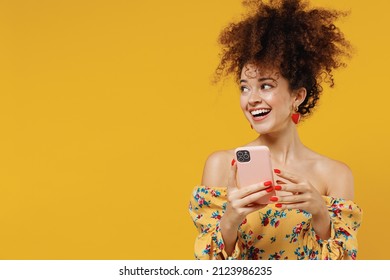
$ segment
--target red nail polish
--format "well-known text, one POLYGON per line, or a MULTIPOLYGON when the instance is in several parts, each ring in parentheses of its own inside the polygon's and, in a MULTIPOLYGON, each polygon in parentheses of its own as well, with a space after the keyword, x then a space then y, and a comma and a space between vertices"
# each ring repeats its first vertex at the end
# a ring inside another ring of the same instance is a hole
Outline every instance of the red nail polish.
POLYGON ((271 186, 272 185, 272 181, 266 181, 264 184, 264 186, 271 186))
POLYGON ((273 195, 270 199, 270 201, 273 201, 274 202, 278 201, 278 197, 274 196, 273 195))
POLYGON ((231 166, 233 166, 235 163, 236 162, 234 158, 233 158, 231 162, 231 166))
POLYGON ((280 208, 282 207, 282 204, 281 203, 277 203, 276 205, 275 203, 275 207, 280 208))
POLYGON ((270 187, 265 190, 269 193, 272 192, 274 188, 272 187, 270 187))
POLYGON ((274 171, 276 174, 280 174, 282 172, 278 169, 274 169, 274 171))
POLYGON ((278 185, 274 187, 274 189, 279 191, 280 190, 282 189, 281 186, 278 185))

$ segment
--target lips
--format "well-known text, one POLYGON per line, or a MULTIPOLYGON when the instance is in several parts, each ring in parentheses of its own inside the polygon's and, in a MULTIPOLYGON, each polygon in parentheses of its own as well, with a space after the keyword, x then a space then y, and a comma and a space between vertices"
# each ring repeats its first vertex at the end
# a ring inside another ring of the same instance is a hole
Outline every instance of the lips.
POLYGON ((252 108, 254 109, 250 109, 249 111, 251 115, 253 120, 258 121, 264 119, 271 111, 271 109, 267 108, 252 108))

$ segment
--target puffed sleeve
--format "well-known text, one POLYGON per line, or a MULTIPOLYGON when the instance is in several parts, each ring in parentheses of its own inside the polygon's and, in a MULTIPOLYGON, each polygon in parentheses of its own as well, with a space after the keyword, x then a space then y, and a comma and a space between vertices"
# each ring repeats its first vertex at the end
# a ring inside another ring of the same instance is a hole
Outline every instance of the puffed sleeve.
POLYGON ((319 253, 317 257, 324 260, 339 260, 343 259, 348 260, 352 260, 356 259, 358 247, 357 236, 357 231, 360 226, 362 219, 362 211, 360 207, 352 201, 325 196, 322 196, 327 206, 331 221, 331 235, 329 239, 325 240, 320 239, 315 233, 314 229, 311 227, 309 231, 308 238, 306 239, 308 247, 319 253))
POLYGON ((219 225, 222 216, 226 209, 227 201, 227 197, 226 188, 220 187, 219 188, 213 187, 198 186, 194 190, 190 199, 189 210, 191 217, 195 225, 199 232, 195 242, 195 258, 208 260, 213 259, 221 260, 222 259, 240 259, 245 255, 242 251, 242 245, 239 239, 236 243, 235 248, 232 254, 228 256, 224 249, 224 244, 219 225))

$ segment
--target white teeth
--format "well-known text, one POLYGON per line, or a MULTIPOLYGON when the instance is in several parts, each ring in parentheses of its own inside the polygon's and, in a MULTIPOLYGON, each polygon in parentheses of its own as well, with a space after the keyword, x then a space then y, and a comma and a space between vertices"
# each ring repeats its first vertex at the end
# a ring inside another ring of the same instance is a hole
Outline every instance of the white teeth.
POLYGON ((271 110, 269 109, 260 109, 252 111, 251 110, 251 114, 254 115, 262 114, 267 113, 271 110))

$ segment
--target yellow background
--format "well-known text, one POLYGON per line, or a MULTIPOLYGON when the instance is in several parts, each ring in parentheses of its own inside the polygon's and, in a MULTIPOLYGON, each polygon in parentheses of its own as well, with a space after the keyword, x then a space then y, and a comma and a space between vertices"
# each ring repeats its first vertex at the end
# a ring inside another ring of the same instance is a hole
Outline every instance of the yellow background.
MULTIPOLYGON (((238 19, 243 10, 239 0, 190 1, 174 0, 159 1, 91 0, 38 1, 0 0, 0 259, 192 259, 196 231, 188 214, 187 207, 192 188, 200 182, 204 161, 212 151, 232 148, 248 142, 256 136, 250 129, 239 108, 237 88, 228 82, 223 86, 211 86, 210 80, 218 61, 217 35, 229 21, 238 19)), ((314 115, 299 126, 300 133, 305 144, 317 151, 347 163, 356 175, 356 202, 364 209, 364 219, 359 234, 359 259, 390 259, 390 245, 388 237, 389 195, 389 108, 390 22, 388 1, 334 1, 316 0, 313 4, 352 11, 351 15, 339 24, 356 48, 356 52, 347 69, 337 72, 335 90, 325 89, 325 93, 314 115)))

